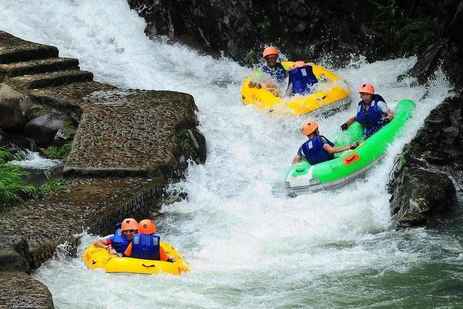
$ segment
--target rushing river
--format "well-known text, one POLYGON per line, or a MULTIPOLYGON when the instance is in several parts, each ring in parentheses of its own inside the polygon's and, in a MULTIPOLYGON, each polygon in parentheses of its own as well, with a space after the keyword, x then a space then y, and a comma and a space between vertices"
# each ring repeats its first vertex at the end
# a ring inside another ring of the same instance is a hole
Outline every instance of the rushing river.
MULTIPOLYGON (((87 270, 79 258, 62 257, 49 261, 36 271, 35 276, 50 288, 56 308, 367 308, 454 308, 463 306, 462 270, 463 266, 461 241, 457 223, 447 231, 418 229, 395 231, 391 229, 388 196, 385 188, 394 157, 415 134, 430 111, 447 96, 450 86, 440 73, 429 88, 417 87, 409 78, 397 83, 397 77, 413 66, 415 58, 399 59, 368 64, 360 59, 338 72, 356 89, 361 82, 371 81, 393 108, 400 98, 411 98, 417 101, 417 110, 402 136, 390 148, 386 157, 364 177, 338 190, 290 198, 272 195, 272 186, 280 182, 297 148, 304 140, 297 130, 303 121, 311 117, 283 117, 261 112, 240 103, 239 84, 249 70, 230 60, 202 56, 186 47, 148 40, 144 34, 144 20, 128 7, 126 0, 0 0, 1 29, 23 38, 59 47, 61 55, 79 58, 82 69, 94 72, 96 80, 128 88, 176 90, 192 94, 199 108, 200 128, 208 140, 208 160, 204 166, 191 165, 186 181, 176 185, 189 194, 188 200, 163 207, 162 215, 157 221, 163 239, 172 243, 184 254, 193 271, 181 277, 163 276, 117 275, 87 270)), ((322 133, 332 138, 338 131, 340 126, 354 111, 353 107, 326 119, 318 118, 322 133)), ((97 236, 85 234, 80 251, 97 236)))

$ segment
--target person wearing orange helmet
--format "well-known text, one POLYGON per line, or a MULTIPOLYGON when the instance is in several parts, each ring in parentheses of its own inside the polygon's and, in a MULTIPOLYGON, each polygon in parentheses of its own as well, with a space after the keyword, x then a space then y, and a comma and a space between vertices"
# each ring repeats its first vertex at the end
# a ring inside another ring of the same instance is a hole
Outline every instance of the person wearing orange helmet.
POLYGON ((113 254, 117 254, 122 255, 125 251, 134 237, 138 230, 138 222, 133 218, 126 218, 122 220, 120 228, 117 228, 114 234, 106 236, 105 238, 95 241, 94 244, 97 247, 105 248, 109 250, 113 254))
POLYGON ((153 221, 149 219, 145 219, 139 222, 138 235, 135 235, 132 241, 128 246, 124 253, 124 256, 145 259, 166 261, 173 262, 172 258, 168 256, 161 246, 160 243, 160 236, 157 232, 157 228, 153 221))
POLYGON ((355 121, 359 122, 363 126, 365 138, 369 137, 376 132, 386 124, 393 118, 394 114, 388 107, 385 101, 381 95, 375 93, 375 90, 373 85, 369 83, 364 83, 359 87, 359 92, 361 100, 358 104, 357 112, 356 116, 350 118, 348 121, 341 125, 341 129, 346 130, 355 121))
POLYGON ((282 64, 278 62, 278 58, 281 52, 276 48, 272 46, 269 46, 264 49, 262 56, 265 60, 265 64, 260 65, 263 72, 269 75, 276 81, 279 83, 283 83, 288 75, 287 71, 284 68, 282 64))
POLYGON ((334 144, 325 137, 319 134, 318 125, 315 121, 309 121, 302 126, 301 131, 308 139, 299 149, 296 156, 293 159, 292 164, 297 163, 305 159, 307 161, 312 165, 324 162, 330 160, 334 158, 334 154, 340 152, 351 149, 355 149, 358 145, 358 143, 351 144, 346 146, 335 147, 334 144))

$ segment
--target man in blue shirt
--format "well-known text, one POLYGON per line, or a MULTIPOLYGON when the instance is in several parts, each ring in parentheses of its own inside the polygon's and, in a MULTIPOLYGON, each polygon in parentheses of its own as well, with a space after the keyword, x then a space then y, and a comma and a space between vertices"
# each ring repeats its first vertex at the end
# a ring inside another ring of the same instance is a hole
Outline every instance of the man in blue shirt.
POLYGON ((358 104, 357 112, 356 116, 352 117, 345 123, 341 125, 341 129, 345 130, 355 121, 359 122, 364 129, 365 138, 368 138, 380 129, 392 119, 394 115, 392 111, 388 108, 386 103, 382 96, 378 94, 375 94, 375 90, 373 84, 365 83, 359 88, 359 92, 361 100, 358 104))
POLYGON ((265 64, 262 65, 261 68, 263 72, 271 76, 276 82, 280 83, 284 82, 288 74, 281 63, 277 61, 280 53, 278 49, 274 47, 266 47, 263 52, 263 57, 265 60, 265 64))
POLYGON ((105 248, 112 254, 123 255, 124 251, 125 251, 136 234, 138 230, 138 222, 133 218, 125 218, 122 222, 120 228, 116 229, 115 233, 107 236, 105 238, 97 240, 93 243, 96 247, 105 248))

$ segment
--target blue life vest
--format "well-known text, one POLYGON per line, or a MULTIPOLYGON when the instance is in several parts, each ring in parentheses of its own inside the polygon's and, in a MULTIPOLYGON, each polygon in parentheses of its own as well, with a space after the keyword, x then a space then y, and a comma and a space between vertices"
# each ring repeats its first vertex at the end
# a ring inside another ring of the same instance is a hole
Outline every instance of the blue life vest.
POLYGON ((274 79, 279 82, 283 82, 287 76, 287 72, 284 68, 281 63, 276 63, 275 67, 271 68, 268 65, 264 64, 261 67, 262 71, 268 74, 274 79))
POLYGON ((124 253, 130 242, 122 233, 121 229, 120 228, 116 230, 114 234, 111 242, 111 246, 119 253, 124 253))
POLYGON ((382 96, 375 94, 372 101, 369 106, 368 110, 366 109, 366 105, 362 100, 358 104, 358 111, 356 116, 356 120, 362 125, 364 129, 364 133, 366 138, 370 136, 380 129, 384 124, 383 118, 386 114, 382 111, 378 105, 379 101, 385 102, 382 96))
POLYGON ((301 95, 307 94, 311 92, 313 87, 318 81, 313 72, 312 66, 306 64, 306 66, 295 68, 289 71, 289 82, 292 86, 292 93, 295 94, 303 94, 301 95))
POLYGON ((333 154, 328 153, 327 151, 323 149, 323 145, 327 143, 331 146, 335 145, 322 135, 317 135, 307 140, 298 150, 298 155, 303 157, 312 165, 330 160, 334 158, 333 154))
POLYGON ((160 260, 160 238, 159 234, 138 234, 133 237, 132 243, 132 254, 131 256, 136 258, 156 260, 160 260))

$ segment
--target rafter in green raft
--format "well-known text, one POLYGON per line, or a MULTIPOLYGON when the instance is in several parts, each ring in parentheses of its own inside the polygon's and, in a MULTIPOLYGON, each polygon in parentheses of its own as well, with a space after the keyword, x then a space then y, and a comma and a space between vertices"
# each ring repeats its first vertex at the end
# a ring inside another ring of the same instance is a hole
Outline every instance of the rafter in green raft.
POLYGON ((290 192, 315 191, 338 186, 345 183, 366 171, 385 155, 387 148, 394 140, 411 117, 415 107, 414 101, 407 99, 403 99, 397 104, 393 120, 386 125, 368 139, 364 140, 363 129, 359 123, 355 122, 349 127, 349 129, 338 136, 335 143, 338 146, 346 145, 357 141, 361 142, 360 146, 353 150, 346 151, 337 155, 335 159, 311 166, 307 161, 303 161, 292 166, 287 174, 286 181, 286 185, 290 192))

